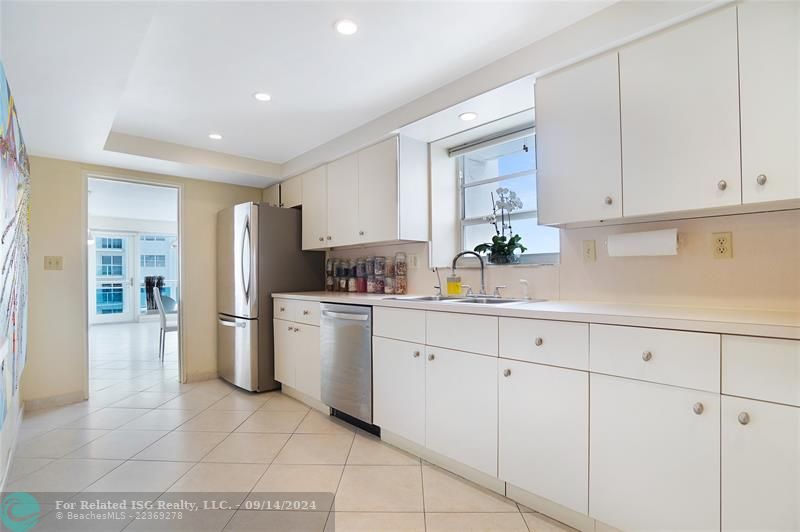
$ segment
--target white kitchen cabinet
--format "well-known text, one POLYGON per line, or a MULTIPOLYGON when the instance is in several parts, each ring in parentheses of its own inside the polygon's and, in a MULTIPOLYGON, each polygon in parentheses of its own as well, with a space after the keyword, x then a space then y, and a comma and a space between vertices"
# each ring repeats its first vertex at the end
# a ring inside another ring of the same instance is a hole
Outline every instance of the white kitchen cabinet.
POLYGON ((420 445, 425 446, 425 373, 426 369, 424 345, 378 337, 373 337, 373 393, 374 423, 387 431, 420 445))
POLYGON ((761 2, 745 2, 738 5, 740 86, 741 94, 742 193, 744 203, 800 198, 800 3, 766 1, 761 2))
POLYGON ((500 479, 581 513, 588 514, 589 458, 589 373, 523 362, 499 359, 499 475, 500 479))
POLYGON ((328 208, 327 185, 327 171, 324 165, 301 175, 303 204, 302 221, 302 250, 311 250, 323 248, 327 246, 326 238, 328 234, 328 208))
POLYGON ((295 368, 294 343, 296 336, 294 330, 295 326, 292 322, 276 319, 273 320, 274 338, 274 379, 290 387, 295 387, 295 368))
POLYGON ((280 206, 280 184, 276 184, 265 188, 262 192, 262 201, 267 204, 271 206, 280 206))
POLYGON ((278 319, 274 319, 274 350, 275 380, 285 385, 295 389, 319 401, 321 397, 320 348, 320 336, 319 327, 311 325, 278 319))
POLYGON ((290 208, 303 205, 302 188, 302 180, 301 176, 295 176, 285 181, 280 184, 280 197, 281 201, 280 206, 286 208, 290 208))
POLYGON ((426 340, 426 311, 418 310, 386 307, 373 307, 373 335, 388 338, 421 344, 424 344, 426 340))
POLYGON ((617 52, 612 52, 537 79, 535 87, 538 220, 540 224, 554 224, 600 220, 622 217, 622 193, 619 78, 617 52))
MULTIPOLYGON (((739 104, 736 6, 730 6, 663 31, 620 49, 620 82, 624 216, 649 215, 661 213, 736 205, 741 203, 741 175, 739 141, 739 104)), ((584 179, 589 182, 594 177, 586 175, 584 179)))
POLYGON ((498 317, 473 314, 463 314, 448 312, 434 312, 428 311, 426 315, 426 341, 428 345, 494 356, 498 355, 498 317))
POLYGON ((396 137, 367 148, 358 152, 358 181, 359 241, 370 242, 392 241, 398 239, 398 160, 397 156, 398 142, 396 137))
POLYGON ((498 408, 497 358, 427 346, 425 390, 426 418, 426 448, 492 476, 497 476, 497 434, 498 408))
POLYGON ((359 224, 358 209, 358 154, 356 153, 334 161, 327 165, 327 229, 326 242, 328 247, 351 245, 359 242, 358 231, 359 224))
POLYGON ((800 408, 733 397, 722 397, 722 530, 787 530, 800 530, 800 408))
POLYGON ((296 324, 296 336, 293 346, 295 348, 294 355, 296 359, 295 366, 295 389, 317 400, 321 400, 321 376, 320 329, 316 326, 296 324))
POLYGON ((501 357, 556 366, 585 370, 589 368, 589 325, 585 323, 572 323, 568 322, 500 317, 499 322, 499 352, 501 357))
POLYGON ((622 530, 718 530, 720 525, 720 396, 716 394, 601 375, 592 374, 590 378, 590 467, 589 516, 622 530))

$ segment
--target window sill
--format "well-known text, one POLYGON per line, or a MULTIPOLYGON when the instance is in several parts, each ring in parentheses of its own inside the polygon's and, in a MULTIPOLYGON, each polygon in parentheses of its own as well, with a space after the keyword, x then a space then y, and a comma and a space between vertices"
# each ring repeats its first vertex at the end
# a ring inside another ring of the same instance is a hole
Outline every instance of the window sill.
MULTIPOLYGON (((549 267, 560 265, 560 253, 544 254, 533 256, 525 256, 521 257, 521 261, 517 263, 503 264, 494 264, 490 263, 484 258, 484 264, 485 268, 526 268, 549 267)), ((477 258, 464 256, 458 260, 457 269, 480 269, 477 258)))

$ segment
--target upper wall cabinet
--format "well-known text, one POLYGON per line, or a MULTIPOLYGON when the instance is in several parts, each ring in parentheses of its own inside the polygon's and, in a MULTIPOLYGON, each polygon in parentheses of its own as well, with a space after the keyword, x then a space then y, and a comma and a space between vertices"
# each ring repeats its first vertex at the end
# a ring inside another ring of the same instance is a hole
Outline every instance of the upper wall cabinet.
POLYGON ((280 206, 280 184, 276 184, 268 187, 263 190, 262 195, 262 201, 267 204, 271 206, 280 206))
POLYGON ((322 166, 301 175, 303 207, 302 224, 302 249, 312 249, 324 246, 327 234, 327 218, 328 214, 327 205, 327 166, 322 166))
POLYGON ((538 199, 538 219, 540 224, 555 224, 622 217, 622 192, 618 55, 615 51, 539 79, 535 86, 536 115, 536 136, 538 199))
POLYGON ((752 2, 739 4, 739 54, 741 105, 742 151, 742 196, 744 204, 800 197, 800 4, 796 2, 752 2))
POLYGON ((281 201, 280 206, 286 208, 290 208, 302 205, 303 201, 302 194, 302 180, 300 176, 296 176, 281 183, 280 188, 280 195, 281 201))
MULTIPOLYGON (((639 41, 620 50, 620 83, 624 193, 624 216, 645 215, 733 205, 741 203, 739 136, 739 104, 737 50, 737 16, 735 7, 729 7, 639 41)), ((589 182, 594 176, 586 175, 589 182)))
POLYGON ((372 243, 398 241, 428 241, 428 155, 427 144, 403 137, 394 137, 327 164, 329 165, 303 175, 303 249, 314 249, 372 243))

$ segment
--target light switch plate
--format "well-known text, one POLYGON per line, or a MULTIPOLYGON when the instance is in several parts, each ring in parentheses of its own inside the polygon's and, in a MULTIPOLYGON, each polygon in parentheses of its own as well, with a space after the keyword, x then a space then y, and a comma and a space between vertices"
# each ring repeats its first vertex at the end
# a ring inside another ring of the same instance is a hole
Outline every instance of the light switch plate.
POLYGON ((44 270, 63 270, 63 256, 44 256, 44 270))
POLYGON ((582 253, 584 262, 596 262, 596 240, 583 240, 582 243, 582 253))

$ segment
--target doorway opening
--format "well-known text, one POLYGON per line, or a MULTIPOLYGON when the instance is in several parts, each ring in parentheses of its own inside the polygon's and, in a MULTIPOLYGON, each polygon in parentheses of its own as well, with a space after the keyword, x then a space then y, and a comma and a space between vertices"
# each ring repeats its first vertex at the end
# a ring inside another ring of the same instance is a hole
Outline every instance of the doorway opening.
POLYGON ((88 393, 93 399, 108 400, 109 404, 144 391, 166 391, 180 380, 180 347, 179 314, 181 297, 180 268, 180 222, 179 191, 177 187, 89 176, 87 180, 87 234, 88 384, 88 393))

